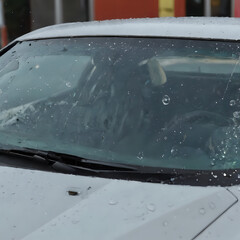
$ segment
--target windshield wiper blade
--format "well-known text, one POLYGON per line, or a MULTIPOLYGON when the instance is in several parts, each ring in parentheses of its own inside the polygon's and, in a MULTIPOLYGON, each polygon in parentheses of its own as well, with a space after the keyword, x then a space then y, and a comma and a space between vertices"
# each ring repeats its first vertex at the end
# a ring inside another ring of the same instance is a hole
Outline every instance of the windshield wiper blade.
POLYGON ((0 153, 9 156, 13 158, 9 159, 0 158, 0 165, 4 162, 8 166, 18 167, 22 168, 64 173, 68 174, 81 175, 87 175, 92 174, 97 176, 101 176, 110 177, 117 179, 122 179, 135 180, 151 182, 173 183, 176 181, 182 180, 194 176, 194 174, 188 175, 182 174, 177 172, 173 172, 168 169, 163 170, 158 167, 137 166, 111 162, 105 162, 97 160, 93 160, 71 155, 49 151, 44 151, 35 149, 25 148, 20 148, 18 149, 0 149, 0 153))
POLYGON ((109 162, 105 162, 97 160, 93 160, 84 158, 77 156, 70 155, 62 153, 58 153, 51 151, 46 151, 34 149, 26 148, 21 148, 17 149, 0 149, 0 153, 10 156, 18 156, 19 158, 9 162, 4 162, 4 159, 0 159, 0 163, 4 163, 6 165, 26 168, 37 169, 47 168, 47 170, 51 170, 64 173, 76 174, 80 171, 88 171, 97 173, 110 172, 125 172, 138 171, 137 167, 131 166, 131 165, 109 162))
POLYGON ((143 166, 139 166, 110 162, 105 162, 98 160, 93 160, 71 155, 56 152, 25 148, 9 149, 0 149, 0 166, 5 166, 36 170, 86 176, 92 176, 116 179, 132 180, 137 181, 158 183, 187 185, 206 186, 212 185, 213 186, 218 186, 223 182, 224 186, 228 186, 232 185, 234 180, 235 184, 240 182, 239 177, 239 171, 232 170, 228 170, 228 176, 224 170, 224 176, 221 170, 212 171, 204 170, 190 170, 143 166), (211 174, 217 174, 217 178, 211 174))
MULTIPOLYGON (((23 168, 28 169, 62 173, 75 175, 94 176, 118 179, 122 179, 149 182, 172 184, 182 184, 201 185, 200 182, 209 184, 210 175, 209 171, 197 171, 178 169, 173 169, 157 167, 139 166, 118 163, 110 162, 105 162, 98 160, 93 160, 71 155, 49 151, 45 151, 27 148, 20 148, 16 149, 0 149, 0 165, 23 168)), ((219 179, 212 178, 210 183, 214 185, 220 184, 216 181, 219 179)))

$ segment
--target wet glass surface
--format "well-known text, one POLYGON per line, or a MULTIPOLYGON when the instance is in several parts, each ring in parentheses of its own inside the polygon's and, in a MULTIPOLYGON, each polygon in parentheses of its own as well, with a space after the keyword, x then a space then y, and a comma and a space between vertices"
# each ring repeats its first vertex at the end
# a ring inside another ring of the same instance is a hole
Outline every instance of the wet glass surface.
POLYGON ((152 166, 168 168, 195 169, 230 169, 239 168, 240 102, 240 83, 239 48, 238 43, 178 39, 98 37, 89 38, 51 39, 18 43, 0 58, 0 142, 22 147, 31 147, 61 152, 101 160, 145 166, 152 166))

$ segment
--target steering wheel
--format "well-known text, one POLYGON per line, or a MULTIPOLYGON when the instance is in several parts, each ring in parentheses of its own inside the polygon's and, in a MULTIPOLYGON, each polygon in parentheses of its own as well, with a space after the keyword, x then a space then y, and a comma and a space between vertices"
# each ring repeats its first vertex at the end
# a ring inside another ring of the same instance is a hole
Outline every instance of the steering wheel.
POLYGON ((161 132, 160 137, 166 140, 166 142, 171 146, 187 146, 198 149, 199 148, 204 150, 206 143, 215 130, 223 127, 231 125, 231 120, 217 113, 207 111, 197 110, 198 111, 193 111, 179 116, 175 116, 165 127, 163 131, 161 132))

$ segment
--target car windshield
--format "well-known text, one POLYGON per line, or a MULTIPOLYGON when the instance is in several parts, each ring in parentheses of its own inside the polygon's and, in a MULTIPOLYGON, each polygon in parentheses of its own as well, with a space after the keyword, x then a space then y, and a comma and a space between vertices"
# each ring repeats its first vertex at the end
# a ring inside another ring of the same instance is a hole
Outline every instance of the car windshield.
POLYGON ((53 39, 19 42, 0 57, 0 143, 11 147, 27 147, 64 153, 107 162, 113 162, 152 167, 206 170, 240 168, 240 127, 240 75, 239 44, 234 42, 185 39, 106 37, 83 37, 81 38, 53 39))

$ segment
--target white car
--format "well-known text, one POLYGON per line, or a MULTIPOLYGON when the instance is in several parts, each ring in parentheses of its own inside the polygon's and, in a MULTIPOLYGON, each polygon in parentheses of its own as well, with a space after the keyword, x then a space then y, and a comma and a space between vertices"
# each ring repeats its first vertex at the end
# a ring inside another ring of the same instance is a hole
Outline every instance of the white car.
POLYGON ((5 240, 104 240, 185 240, 222 239, 240 240, 240 203, 240 19, 222 18, 164 18, 157 19, 118 20, 98 22, 63 24, 40 29, 18 38, 1 51, 0 68, 0 239, 5 240))

